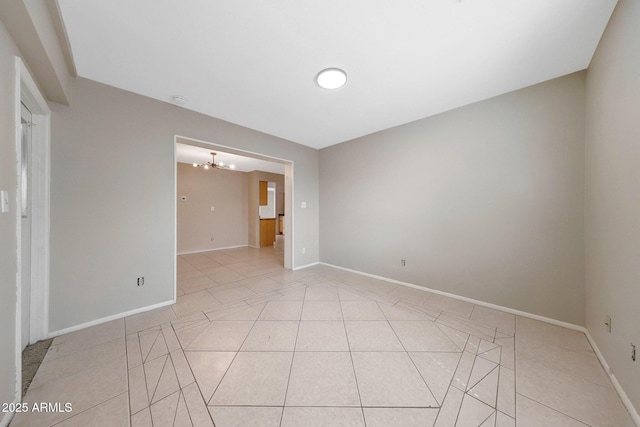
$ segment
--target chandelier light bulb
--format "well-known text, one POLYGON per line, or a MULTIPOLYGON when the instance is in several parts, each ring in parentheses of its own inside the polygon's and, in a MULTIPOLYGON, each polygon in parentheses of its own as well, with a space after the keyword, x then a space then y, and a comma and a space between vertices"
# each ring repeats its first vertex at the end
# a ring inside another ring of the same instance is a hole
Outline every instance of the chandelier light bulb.
POLYGON ((202 167, 202 168, 207 170, 212 169, 235 169, 235 165, 227 165, 223 162, 217 163, 215 161, 215 157, 216 153, 214 152, 209 153, 211 154, 212 158, 210 162, 202 163, 193 163, 194 168, 195 167, 202 167))

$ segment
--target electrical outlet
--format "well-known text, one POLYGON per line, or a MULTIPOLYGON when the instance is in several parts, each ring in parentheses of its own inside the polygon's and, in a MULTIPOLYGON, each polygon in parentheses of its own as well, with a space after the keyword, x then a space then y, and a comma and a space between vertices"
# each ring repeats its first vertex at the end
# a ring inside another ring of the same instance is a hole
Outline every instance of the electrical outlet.
POLYGON ((605 326, 608 333, 611 333, 612 325, 612 321, 610 316, 608 315, 606 315, 605 322, 605 326))
POLYGON ((137 286, 143 286, 144 284, 144 277, 142 276, 137 278, 137 286))
POLYGON ((401 259, 401 266, 404 266, 402 267, 406 266, 406 261, 405 259, 401 259))
POLYGON ((301 252, 302 254, 306 254, 306 248, 302 248, 301 252))
POLYGON ((4 190, 0 191, 0 206, 1 204, 0 212, 3 213, 7 213, 9 210, 9 192, 4 190))

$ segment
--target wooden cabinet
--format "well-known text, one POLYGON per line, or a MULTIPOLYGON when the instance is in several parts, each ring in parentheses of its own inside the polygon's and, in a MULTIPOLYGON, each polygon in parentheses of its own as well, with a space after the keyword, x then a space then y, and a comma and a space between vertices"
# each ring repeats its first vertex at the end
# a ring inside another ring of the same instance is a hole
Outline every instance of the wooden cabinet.
POLYGON ((276 232, 276 219, 274 218, 272 219, 260 219, 260 247, 273 246, 275 241, 276 232))
POLYGON ((266 181, 259 181, 259 204, 260 206, 264 206, 268 205, 268 182, 266 181))

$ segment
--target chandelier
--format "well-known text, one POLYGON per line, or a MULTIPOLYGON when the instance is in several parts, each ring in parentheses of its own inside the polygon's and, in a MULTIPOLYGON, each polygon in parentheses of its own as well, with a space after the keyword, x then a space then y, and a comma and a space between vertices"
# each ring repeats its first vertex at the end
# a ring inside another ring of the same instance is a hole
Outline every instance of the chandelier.
POLYGON ((215 157, 216 153, 215 152, 211 152, 212 157, 212 161, 200 164, 196 163, 193 163, 193 167, 201 167, 204 169, 233 169, 236 167, 232 164, 230 165, 226 165, 222 162, 218 163, 215 162, 215 157))

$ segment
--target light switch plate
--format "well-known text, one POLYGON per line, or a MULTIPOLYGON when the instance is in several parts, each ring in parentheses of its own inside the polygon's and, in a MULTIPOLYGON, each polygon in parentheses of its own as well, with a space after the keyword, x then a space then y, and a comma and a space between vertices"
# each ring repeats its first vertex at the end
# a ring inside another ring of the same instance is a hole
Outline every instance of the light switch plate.
POLYGON ((7 213, 9 210, 9 196, 8 191, 4 190, 0 191, 0 212, 3 213, 7 213))
POLYGON ((307 207, 306 202, 301 202, 301 208, 305 208, 307 207))

